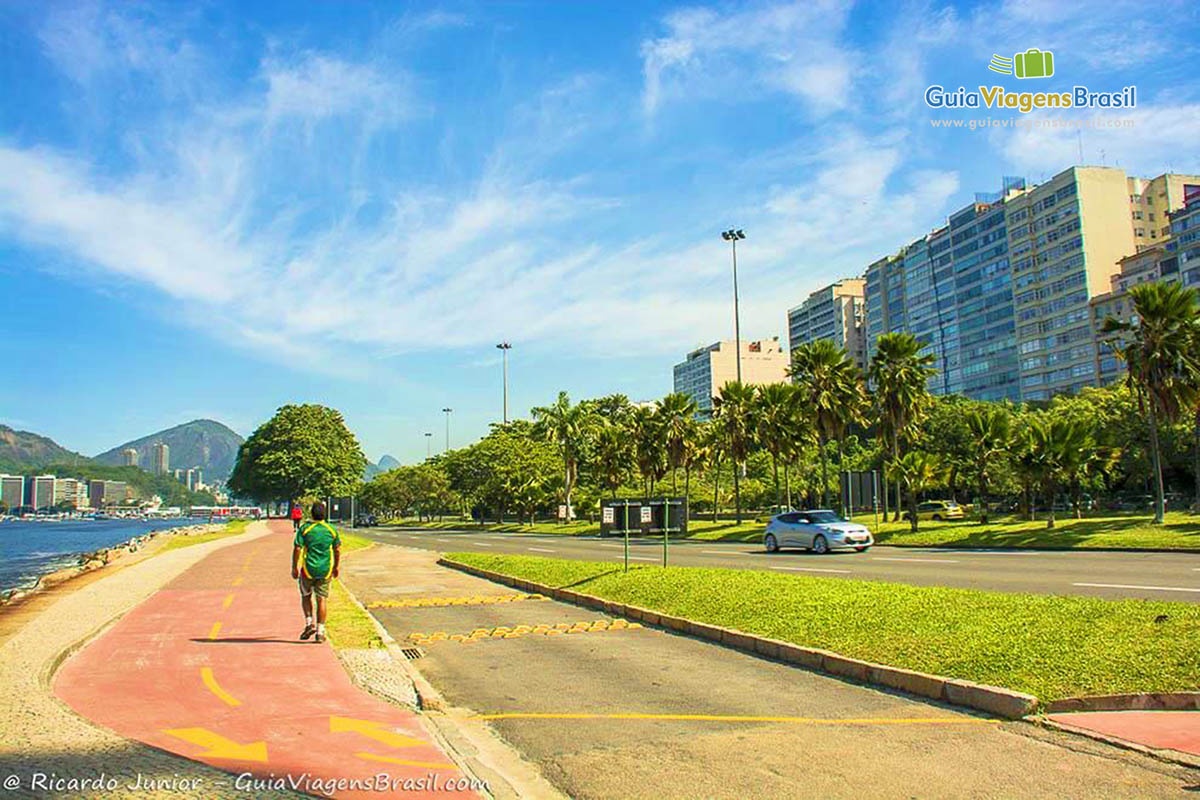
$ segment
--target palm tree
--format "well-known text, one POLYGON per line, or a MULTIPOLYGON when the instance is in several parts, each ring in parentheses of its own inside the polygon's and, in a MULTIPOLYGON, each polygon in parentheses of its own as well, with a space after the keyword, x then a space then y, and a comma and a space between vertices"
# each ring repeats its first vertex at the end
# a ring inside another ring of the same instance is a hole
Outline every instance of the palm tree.
POLYGON ((901 458, 894 460, 890 465, 891 476, 898 486, 903 485, 908 487, 908 515, 910 523, 910 530, 915 534, 918 530, 917 501, 920 494, 943 483, 946 477, 947 469, 936 454, 911 449, 901 458))
POLYGON ((800 398, 797 388, 791 384, 774 383, 758 386, 755 397, 757 437, 771 456, 775 488, 775 502, 778 507, 781 503, 779 472, 779 463, 782 458, 786 462, 791 450, 792 443, 797 437, 797 410, 800 398))
POLYGON ((691 429, 695 423, 696 404, 690 395, 675 392, 658 401, 655 411, 658 417, 666 448, 667 464, 672 474, 672 493, 677 495, 677 470, 684 462, 691 429))
POLYGON ((1154 282, 1134 286, 1128 291, 1133 307, 1133 319, 1127 323, 1111 317, 1105 320, 1102 332, 1117 334, 1107 341, 1118 357, 1125 361, 1128 369, 1127 382, 1139 405, 1139 410, 1147 416, 1155 481, 1155 501, 1154 524, 1162 524, 1165 516, 1165 503, 1159 425, 1176 420, 1184 408, 1190 408, 1195 401, 1200 375, 1200 357, 1195 348, 1196 330, 1200 323, 1196 290, 1176 284, 1154 282))
POLYGON ((1043 417, 1034 417, 1030 423, 1030 440, 1035 473, 1039 479, 1048 510, 1047 529, 1055 528, 1055 499, 1062 483, 1071 479, 1094 454, 1095 448, 1091 426, 1083 420, 1064 418, 1049 420, 1043 417))
POLYGON ((828 455, 826 446, 831 439, 840 439, 851 413, 848 407, 855 390, 855 370, 845 350, 828 340, 818 339, 802 344, 793 351, 788 374, 798 388, 817 435, 822 481, 822 505, 828 508, 828 455))
POLYGON ((651 497, 655 483, 666 473, 666 460, 664 456, 664 439, 662 434, 660 417, 648 406, 636 406, 630 416, 630 428, 633 435, 635 459, 642 479, 646 497, 651 497))
POLYGON ((698 451, 704 459, 703 463, 712 470, 713 478, 713 523, 718 522, 719 504, 720 466, 726 447, 724 432, 717 420, 713 419, 706 422, 699 432, 700 442, 698 451))
POLYGON ((995 460, 1008 452, 1011 440, 1011 418, 1006 406, 994 406, 986 408, 976 408, 969 411, 966 417, 967 428, 976 445, 976 472, 980 497, 980 524, 987 524, 989 515, 989 490, 990 468, 995 460))
POLYGON ((612 499, 616 498, 617 491, 627 477, 634 461, 633 446, 627 431, 616 423, 604 422, 598 429, 595 442, 595 466, 601 485, 611 493, 612 499))
POLYGON ((724 435, 724 446, 733 463, 735 497, 736 521, 740 524, 742 520, 741 508, 739 467, 745 462, 754 443, 755 390, 753 386, 736 381, 730 381, 722 387, 719 395, 713 398, 714 410, 714 419, 724 435))
MULTIPOLYGON (((935 371, 932 365, 935 359, 932 354, 921 354, 922 344, 908 333, 890 333, 879 337, 876 342, 876 350, 869 368, 869 376, 874 388, 875 401, 880 418, 880 425, 885 441, 889 444, 893 462, 900 458, 900 443, 902 438, 908 438, 928 403, 927 381, 935 371)), ((900 485, 896 486, 895 520, 899 518, 901 504, 900 485)))
POLYGON ((532 412, 536 422, 534 429, 535 435, 554 444, 563 460, 563 495, 568 521, 572 518, 571 497, 578 477, 579 463, 596 420, 594 412, 585 404, 572 405, 567 392, 561 390, 556 401, 552 406, 533 408, 532 412))

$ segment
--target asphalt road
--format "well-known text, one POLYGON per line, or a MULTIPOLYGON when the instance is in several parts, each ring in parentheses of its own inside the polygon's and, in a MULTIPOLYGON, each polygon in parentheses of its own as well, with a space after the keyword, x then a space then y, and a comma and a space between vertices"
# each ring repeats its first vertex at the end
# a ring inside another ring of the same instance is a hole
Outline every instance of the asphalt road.
POLYGON ((355 553, 343 565, 343 579, 396 640, 418 645, 425 653, 412 664, 447 698, 451 715, 466 725, 490 726, 571 798, 866 798, 1107 798, 1188 796, 1196 773, 1101 744, 1017 722, 1003 722, 912 697, 874 689, 656 629, 629 625, 588 609, 513 594, 513 589, 435 565, 435 555, 403 547, 379 547, 355 553))
MULTIPOLYGON (((1109 598, 1139 598, 1200 603, 1200 554, 1093 551, 978 550, 974 549, 875 547, 865 553, 835 553, 819 557, 800 550, 769 554, 758 544, 691 541, 671 541, 669 548, 670 565, 775 570, 791 573, 1016 592, 1084 595, 1109 598)), ((438 531, 396 528, 360 529, 356 532, 378 541, 445 552, 503 553, 620 562, 624 554, 621 539, 506 533, 438 531)), ((630 564, 662 564, 662 540, 630 539, 630 564)))

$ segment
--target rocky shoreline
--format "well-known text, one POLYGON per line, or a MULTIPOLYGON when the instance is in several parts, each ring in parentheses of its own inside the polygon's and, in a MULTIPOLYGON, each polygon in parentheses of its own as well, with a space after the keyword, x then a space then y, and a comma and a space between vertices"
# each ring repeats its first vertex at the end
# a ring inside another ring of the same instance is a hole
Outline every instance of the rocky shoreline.
POLYGON ((50 587, 60 585, 81 575, 109 566, 137 553, 159 537, 189 536, 217 532, 225 527, 225 523, 203 523, 149 532, 112 546, 94 551, 78 554, 76 564, 41 575, 32 586, 21 588, 12 588, 0 591, 0 608, 18 603, 50 587))

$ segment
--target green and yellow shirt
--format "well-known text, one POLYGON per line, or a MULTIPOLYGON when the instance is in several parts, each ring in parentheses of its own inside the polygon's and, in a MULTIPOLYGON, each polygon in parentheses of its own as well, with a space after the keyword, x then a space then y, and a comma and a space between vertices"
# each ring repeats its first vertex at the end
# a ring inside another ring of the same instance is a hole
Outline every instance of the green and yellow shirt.
POLYGON ((340 546, 340 537, 335 528, 324 521, 314 521, 304 525, 297 531, 293 546, 302 548, 302 567, 306 577, 323 579, 329 577, 333 568, 332 550, 340 546))

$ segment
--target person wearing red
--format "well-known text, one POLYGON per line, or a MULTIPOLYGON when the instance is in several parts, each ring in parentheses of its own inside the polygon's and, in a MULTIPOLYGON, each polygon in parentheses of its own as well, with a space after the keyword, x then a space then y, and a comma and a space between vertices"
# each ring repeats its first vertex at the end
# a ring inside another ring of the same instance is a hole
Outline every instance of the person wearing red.
POLYGON ((301 504, 298 502, 293 502, 290 514, 293 524, 294 532, 299 530, 303 517, 303 510, 301 504))

